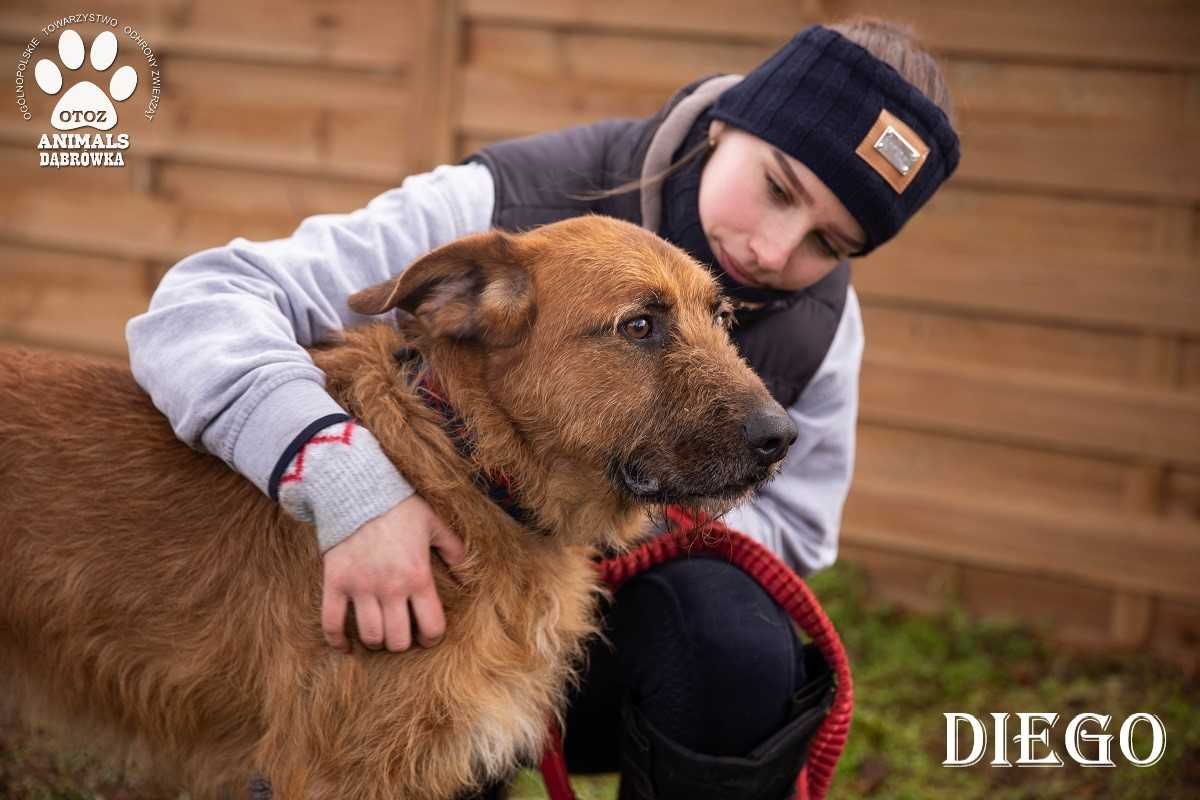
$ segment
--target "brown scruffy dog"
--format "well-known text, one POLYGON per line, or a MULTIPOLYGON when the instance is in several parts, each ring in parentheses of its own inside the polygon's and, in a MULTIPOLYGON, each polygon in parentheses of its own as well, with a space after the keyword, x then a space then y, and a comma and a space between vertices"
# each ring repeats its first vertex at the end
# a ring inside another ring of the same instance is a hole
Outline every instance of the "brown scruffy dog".
POLYGON ((223 463, 181 444, 124 368, 80 357, 6 350, 0 356, 0 673, 20 702, 37 700, 80 730, 98 727, 149 750, 152 760, 199 795, 241 794, 256 770, 270 778, 278 798, 451 798, 539 754, 588 635, 596 630, 597 577, 591 559, 599 545, 626 546, 646 528, 647 509, 669 503, 725 508, 769 478, 797 431, 728 340, 728 312, 710 276, 678 250, 629 223, 587 216, 515 236, 497 232, 469 237, 430 253, 394 281, 355 294, 350 305, 364 314, 397 310, 398 323, 368 326, 313 352, 334 397, 375 435, 420 494, 464 539, 468 559, 454 577, 440 564, 435 578, 448 617, 445 637, 435 647, 404 652, 336 651, 324 642, 320 626, 321 562, 311 527, 293 520, 223 463), (480 486, 480 476, 504 477, 529 517, 522 523, 494 503, 480 486), (435 385, 463 420, 455 443, 443 416, 422 398, 435 385))

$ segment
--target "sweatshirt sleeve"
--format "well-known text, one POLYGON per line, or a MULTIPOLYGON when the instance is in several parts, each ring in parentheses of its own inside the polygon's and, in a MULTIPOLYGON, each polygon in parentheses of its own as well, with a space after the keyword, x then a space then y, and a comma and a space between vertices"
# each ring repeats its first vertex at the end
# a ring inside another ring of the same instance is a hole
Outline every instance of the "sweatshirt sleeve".
POLYGON ((285 451, 307 430, 317 429, 344 412, 324 390, 324 377, 303 348, 327 339, 339 329, 369 320, 348 310, 348 295, 398 275, 414 260, 450 240, 489 229, 495 196, 490 172, 481 163, 442 167, 410 178, 353 213, 320 215, 305 219, 290 237, 261 243, 238 238, 224 246, 203 251, 181 260, 162 278, 147 312, 130 320, 126 332, 133 376, 169 420, 177 436, 189 445, 216 455, 266 492, 285 451))
POLYGON ((854 290, 850 286, 841 320, 827 355, 805 391, 788 411, 800 433, 785 459, 781 473, 750 502, 732 510, 722 521, 727 525, 746 534, 765 545, 802 576, 829 566, 836 560, 842 512, 851 482, 854 464, 859 382, 864 341, 860 307, 854 290))

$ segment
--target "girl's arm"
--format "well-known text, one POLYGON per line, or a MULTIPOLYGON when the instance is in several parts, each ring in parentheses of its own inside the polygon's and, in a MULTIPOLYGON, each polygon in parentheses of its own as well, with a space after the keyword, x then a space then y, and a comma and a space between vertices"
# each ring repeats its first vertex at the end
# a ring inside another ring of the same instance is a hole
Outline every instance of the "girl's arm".
POLYGON ((836 559, 842 511, 853 473, 858 402, 858 388, 864 341, 861 313, 856 294, 850 286, 838 329, 823 363, 797 402, 788 410, 800 433, 785 459, 782 471, 754 500, 733 510, 721 521, 761 542, 802 575, 830 566, 836 559))
MULTIPOLYGON (((310 217, 288 238, 265 242, 241 240, 184 258, 164 276, 146 313, 130 320, 126 332, 134 377, 168 419, 180 440, 216 455, 271 495, 282 471, 281 459, 304 433, 345 413, 324 390, 324 377, 303 348, 323 340, 344 327, 367 320, 349 310, 346 300, 353 292, 396 276, 414 259, 453 239, 489 229, 494 201, 492 178, 485 166, 472 164, 446 167, 411 177, 354 213, 310 217)), ((393 485, 388 502, 393 505, 413 491, 403 481, 393 485)))
POLYGON ((366 320, 349 311, 347 299, 355 291, 391 279, 417 258, 451 240, 490 228, 495 189, 486 166, 449 166, 410 178, 354 213, 309 217, 290 238, 261 243, 241 240, 185 258, 164 276, 146 313, 129 321, 127 337, 134 376, 186 443, 217 455, 300 519, 314 522, 323 559, 322 628, 330 645, 346 648, 345 623, 348 605, 353 600, 360 641, 370 648, 408 649, 414 633, 421 645, 432 645, 444 632, 444 614, 431 573, 431 548, 451 567, 463 559, 463 544, 405 482, 368 431, 354 424, 324 389, 324 377, 303 348, 328 338, 343 327, 366 320))

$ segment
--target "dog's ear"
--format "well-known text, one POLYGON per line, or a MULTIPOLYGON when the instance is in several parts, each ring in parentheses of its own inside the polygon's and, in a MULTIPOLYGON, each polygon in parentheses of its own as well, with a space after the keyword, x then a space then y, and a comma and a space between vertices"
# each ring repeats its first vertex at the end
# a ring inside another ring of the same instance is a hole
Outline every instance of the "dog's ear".
POLYGON ((512 236, 501 231, 492 231, 462 238, 435 250, 411 264, 398 278, 358 292, 349 298, 350 309, 361 314, 380 314, 397 308, 414 315, 431 335, 462 339, 478 339, 496 347, 515 343, 529 324, 534 309, 533 288, 519 242, 512 236))

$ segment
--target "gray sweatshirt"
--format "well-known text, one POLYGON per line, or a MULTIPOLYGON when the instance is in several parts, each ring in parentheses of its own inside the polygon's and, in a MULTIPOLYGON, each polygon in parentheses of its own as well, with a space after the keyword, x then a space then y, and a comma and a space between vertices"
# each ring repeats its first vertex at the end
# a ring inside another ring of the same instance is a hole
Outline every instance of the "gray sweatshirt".
MULTIPOLYGON (((491 174, 483 164, 470 163, 412 176, 353 213, 310 216, 290 237, 261 243, 242 239, 186 257, 167 272, 154 294, 147 312, 129 321, 126 332, 134 377, 170 421, 176 435, 190 446, 216 455, 263 490, 286 447, 315 420, 343 411, 324 389, 324 377, 303 348, 322 341, 340 329, 369 321, 349 310, 346 300, 353 292, 394 277, 420 256, 449 241, 490 228, 494 194, 491 174)), ((842 511, 852 474, 863 334, 859 303, 852 287, 830 350, 809 385, 790 411, 800 435, 786 458, 781 474, 750 502, 732 511, 724 522, 763 543, 802 575, 834 562, 842 511)), ((367 518, 382 513, 413 493, 402 479, 383 495, 364 501, 367 518)))

